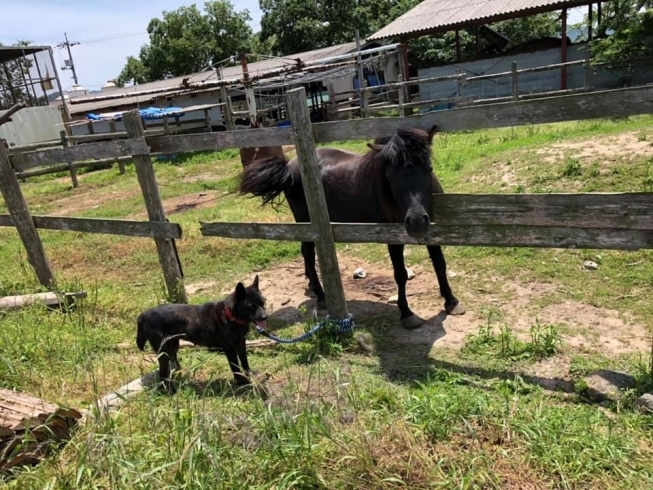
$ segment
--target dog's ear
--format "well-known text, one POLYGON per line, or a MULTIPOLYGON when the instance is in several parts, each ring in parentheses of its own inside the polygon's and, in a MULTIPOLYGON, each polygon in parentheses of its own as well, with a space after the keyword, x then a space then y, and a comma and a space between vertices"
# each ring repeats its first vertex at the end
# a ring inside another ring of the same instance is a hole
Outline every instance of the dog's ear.
POLYGON ((236 287, 235 294, 236 292, 236 301, 241 300, 246 298, 247 297, 247 293, 245 287, 242 283, 243 282, 239 282, 236 287))
POLYGON ((428 136, 429 144, 431 144, 436 133, 438 129, 437 125, 433 125, 428 131, 428 136))
POLYGON ((252 284, 252 287, 258 290, 259 288, 259 278, 258 274, 257 274, 252 284))

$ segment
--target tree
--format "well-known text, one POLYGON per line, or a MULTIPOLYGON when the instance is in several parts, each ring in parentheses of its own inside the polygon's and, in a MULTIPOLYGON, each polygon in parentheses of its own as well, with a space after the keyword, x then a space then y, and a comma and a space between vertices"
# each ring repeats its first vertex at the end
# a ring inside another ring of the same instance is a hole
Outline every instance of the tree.
MULTIPOLYGON (((598 63, 603 62, 612 63, 619 62, 620 68, 629 71, 633 71, 642 64, 633 59, 653 55, 653 0, 616 0, 612 2, 605 2, 603 6, 601 23, 593 26, 596 34, 591 44, 591 53, 593 62, 598 63)), ((593 18, 597 19, 596 12, 593 18)))
MULTIPOLYGON (((32 61, 26 58, 20 58, 0 64, 0 109, 6 109, 19 102, 29 104, 32 99, 29 94, 23 77, 33 65, 32 61)), ((19 41, 12 46, 27 46, 32 43, 29 41, 19 41)), ((0 42, 0 46, 4 45, 0 42)))
POLYGON ((117 78, 117 84, 122 85, 130 82, 141 83, 173 77, 187 75, 204 70, 232 56, 237 57, 240 53, 249 52, 252 43, 253 33, 248 24, 251 18, 247 10, 237 12, 229 0, 213 0, 204 3, 204 13, 198 9, 195 4, 172 11, 164 11, 161 18, 153 18, 148 25, 149 43, 141 47, 138 58, 129 57, 123 69, 117 78))

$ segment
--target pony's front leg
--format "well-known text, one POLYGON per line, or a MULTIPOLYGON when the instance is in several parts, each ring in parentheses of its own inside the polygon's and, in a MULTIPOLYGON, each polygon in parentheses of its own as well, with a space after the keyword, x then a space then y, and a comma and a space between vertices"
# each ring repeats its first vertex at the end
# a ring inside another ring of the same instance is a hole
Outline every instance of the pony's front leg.
POLYGON ((441 296, 445 299, 445 309, 448 314, 457 315, 461 315, 467 312, 465 308, 453 294, 449 284, 446 272, 446 262, 442 252, 441 246, 426 246, 436 274, 440 289, 441 296))
POLYGON ((317 297, 317 307, 321 309, 325 309, 327 305, 326 304, 325 293, 319 280, 317 273, 315 259, 315 244, 312 242, 302 242, 301 246, 301 250, 304 260, 305 270, 305 274, 309 281, 309 287, 317 297))
POLYGON ((394 276, 398 289, 398 306, 401 315, 400 320, 403 327, 407 329, 417 328, 423 324, 423 320, 412 312, 408 305, 406 294, 406 285, 408 278, 403 255, 404 245, 388 245, 388 249, 394 271, 394 276))

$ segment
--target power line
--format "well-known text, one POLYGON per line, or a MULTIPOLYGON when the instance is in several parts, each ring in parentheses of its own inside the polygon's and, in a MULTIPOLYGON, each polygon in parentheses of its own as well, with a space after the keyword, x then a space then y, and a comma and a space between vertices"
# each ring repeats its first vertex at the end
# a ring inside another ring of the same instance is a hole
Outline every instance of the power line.
POLYGON ((67 33, 64 33, 65 41, 58 44, 57 47, 62 48, 66 47, 68 52, 69 58, 68 60, 64 61, 64 65, 61 70, 71 69, 73 74, 73 78, 76 86, 78 84, 78 80, 70 47, 81 43, 77 42, 70 42, 67 37, 67 33))
POLYGON ((89 44, 111 40, 147 34, 147 32, 142 30, 138 30, 140 31, 135 31, 123 33, 114 34, 102 37, 96 38, 80 41, 80 44, 89 44))

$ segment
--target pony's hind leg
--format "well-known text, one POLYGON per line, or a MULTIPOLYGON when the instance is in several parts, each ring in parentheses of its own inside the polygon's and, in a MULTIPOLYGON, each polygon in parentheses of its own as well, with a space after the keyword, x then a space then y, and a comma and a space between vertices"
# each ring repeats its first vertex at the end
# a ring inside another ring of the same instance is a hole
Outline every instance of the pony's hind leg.
POLYGON ((305 270, 305 274, 309 281, 309 287, 313 293, 317 296, 317 306, 322 309, 326 308, 326 304, 325 293, 320 282, 317 274, 315 258, 315 244, 312 242, 302 242, 301 246, 301 250, 304 260, 305 270))
POLYGON ((439 284, 441 296, 445 299, 445 309, 448 314, 461 315, 465 313, 466 309, 453 294, 447 278, 446 269, 446 262, 440 246, 427 246, 427 247, 436 275, 439 284))
POLYGON ((404 328, 408 329, 417 328, 423 324, 423 320, 412 312, 408 305, 406 294, 406 284, 408 279, 408 275, 405 266, 403 253, 404 245, 388 245, 388 249, 394 272, 394 276, 398 289, 398 306, 401 315, 400 320, 404 328))

